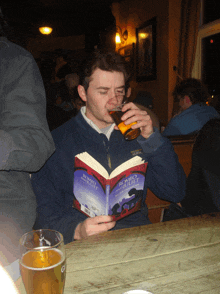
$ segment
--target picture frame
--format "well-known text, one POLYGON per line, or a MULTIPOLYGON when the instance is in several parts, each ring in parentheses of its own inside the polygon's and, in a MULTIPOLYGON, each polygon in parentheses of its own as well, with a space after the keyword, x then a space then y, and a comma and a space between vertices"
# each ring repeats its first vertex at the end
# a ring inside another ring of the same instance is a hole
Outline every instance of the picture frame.
POLYGON ((135 43, 134 43, 127 45, 118 49, 118 53, 122 56, 123 56, 126 63, 126 66, 128 70, 129 71, 131 76, 135 75, 134 74, 134 67, 135 51, 135 43))
POLYGON ((157 22, 156 17, 154 17, 146 22, 140 27, 136 29, 136 37, 137 41, 136 54, 136 81, 139 82, 145 81, 156 80, 157 76, 156 61, 156 28, 157 22))

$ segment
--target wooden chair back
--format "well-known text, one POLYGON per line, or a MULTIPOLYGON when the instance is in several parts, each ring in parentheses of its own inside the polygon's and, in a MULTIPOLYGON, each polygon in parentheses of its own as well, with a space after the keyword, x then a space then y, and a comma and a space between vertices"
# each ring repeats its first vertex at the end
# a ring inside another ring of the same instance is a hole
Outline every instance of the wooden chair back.
MULTIPOLYGON (((193 146, 197 136, 197 134, 193 134, 195 135, 188 135, 176 136, 168 137, 172 143, 172 144, 177 155, 180 163, 182 166, 187 177, 191 169, 192 161, 192 156, 193 146)), ((149 189, 148 188, 147 194, 146 203, 148 207, 148 216, 151 222, 154 223, 160 222, 162 219, 164 209, 169 206, 170 203, 166 201, 161 200, 149 189)))
POLYGON ((192 163, 192 156, 193 146, 195 142, 197 135, 198 134, 192 134, 194 135, 190 135, 172 136, 168 137, 172 143, 174 150, 178 156, 179 161, 182 166, 187 177, 188 177, 189 174, 191 169, 192 163))

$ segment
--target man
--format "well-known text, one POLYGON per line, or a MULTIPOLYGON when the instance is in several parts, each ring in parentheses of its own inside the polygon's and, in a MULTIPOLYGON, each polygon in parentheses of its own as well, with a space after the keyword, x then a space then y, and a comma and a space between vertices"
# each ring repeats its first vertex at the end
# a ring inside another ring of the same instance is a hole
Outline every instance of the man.
POLYGON ((199 80, 192 78, 188 78, 190 79, 183 80, 180 84, 176 86, 173 93, 174 99, 178 101, 180 109, 179 113, 174 116, 170 121, 163 132, 163 136, 170 136, 185 135, 199 131, 205 124, 205 123, 211 119, 220 117, 217 111, 211 106, 206 105, 209 95, 206 89, 199 80))
POLYGON ((160 198, 173 202, 180 202, 184 195, 185 185, 185 175, 171 144, 169 140, 162 137, 157 129, 153 129, 150 116, 131 102, 123 106, 123 111, 129 110, 122 117, 126 124, 138 121, 132 128, 141 128, 141 134, 136 140, 126 141, 114 123, 107 110, 122 103, 125 94, 128 78, 121 57, 114 53, 104 53, 94 52, 91 58, 86 65, 78 89, 79 95, 86 104, 74 118, 52 132, 56 147, 56 151, 41 170, 32 177, 32 184, 37 198, 38 206, 37 210, 38 216, 34 229, 43 228, 48 228, 60 231, 64 236, 65 243, 80 239, 112 229, 118 229, 143 225, 150 223, 144 197, 143 198, 141 210, 126 217, 116 222, 112 221, 112 217, 105 215, 88 218, 84 214, 73 208, 74 160, 76 155, 85 151, 98 161, 109 173, 118 166, 137 154, 148 162, 148 167, 144 191, 145 196, 148 187, 160 198))
POLYGON ((36 216, 36 201, 30 180, 30 173, 38 171, 55 150, 53 140, 47 125, 46 116, 46 98, 42 79, 38 67, 31 54, 19 46, 9 41, 4 35, 4 28, 8 24, 4 21, 0 9, 0 107, 0 253, 0 263, 4 266, 14 261, 20 256, 19 247, 19 238, 25 233, 32 229, 36 216))

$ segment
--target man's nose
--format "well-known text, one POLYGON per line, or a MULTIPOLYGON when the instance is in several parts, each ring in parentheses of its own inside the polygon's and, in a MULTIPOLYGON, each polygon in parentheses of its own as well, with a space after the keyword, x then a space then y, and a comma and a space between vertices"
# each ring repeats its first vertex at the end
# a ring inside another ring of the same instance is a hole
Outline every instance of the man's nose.
POLYGON ((118 102, 121 102, 121 99, 123 95, 120 95, 114 91, 110 91, 112 92, 109 92, 109 98, 118 102))

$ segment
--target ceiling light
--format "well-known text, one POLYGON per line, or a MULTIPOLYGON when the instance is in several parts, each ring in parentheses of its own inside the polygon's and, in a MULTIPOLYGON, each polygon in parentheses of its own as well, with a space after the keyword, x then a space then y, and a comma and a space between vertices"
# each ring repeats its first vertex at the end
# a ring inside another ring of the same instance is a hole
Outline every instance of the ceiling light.
POLYGON ((50 27, 40 27, 39 30, 41 34, 46 34, 47 35, 51 34, 51 33, 53 29, 50 27))

